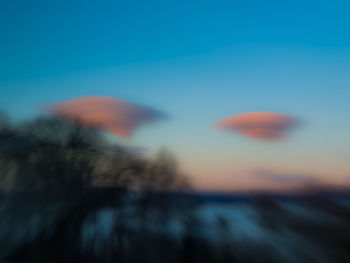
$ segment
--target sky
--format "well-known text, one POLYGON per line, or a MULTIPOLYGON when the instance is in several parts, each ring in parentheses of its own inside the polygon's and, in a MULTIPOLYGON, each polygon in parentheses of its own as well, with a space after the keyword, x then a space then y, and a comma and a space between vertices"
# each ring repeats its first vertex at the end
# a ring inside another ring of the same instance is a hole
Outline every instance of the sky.
POLYGON ((140 127, 130 138, 108 135, 109 140, 122 145, 148 148, 147 155, 154 155, 160 148, 166 148, 174 153, 183 171, 188 174, 197 189, 231 191, 258 189, 278 190, 318 183, 339 186, 350 185, 350 5, 350 1, 324 0, 265 1, 251 0, 181 0, 174 1, 108 0, 91 1, 64 0, 56 1, 34 0, 1 0, 0 7, 0 107, 16 119, 27 119, 42 113, 42 106, 87 96, 107 96, 150 107, 166 113, 169 119, 140 127), (300 125, 289 132, 285 139, 273 141, 257 140, 233 131, 218 129, 216 123, 222 119, 250 112, 268 112, 290 115, 300 120, 300 125))

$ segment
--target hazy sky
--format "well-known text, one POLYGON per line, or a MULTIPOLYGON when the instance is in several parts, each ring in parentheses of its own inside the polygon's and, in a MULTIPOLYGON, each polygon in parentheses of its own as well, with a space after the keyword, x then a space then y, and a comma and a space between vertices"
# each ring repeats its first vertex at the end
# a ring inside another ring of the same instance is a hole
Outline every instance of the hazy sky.
POLYGON ((244 189, 279 189, 304 182, 317 181, 339 185, 350 184, 350 1, 322 0, 265 1, 257 0, 179 0, 175 1, 131 0, 115 1, 35 0, 0 0, 0 106, 17 119, 28 118, 40 113, 40 105, 86 96, 110 96, 152 107, 171 115, 169 120, 140 128, 131 139, 110 138, 121 144, 148 147, 150 155, 164 146, 175 153, 184 171, 190 174, 196 186, 205 189, 239 190, 244 189), (287 140, 275 142, 258 141, 238 134, 218 130, 213 126, 219 119, 247 112, 272 112, 292 115, 302 120, 302 126, 290 133, 287 140))

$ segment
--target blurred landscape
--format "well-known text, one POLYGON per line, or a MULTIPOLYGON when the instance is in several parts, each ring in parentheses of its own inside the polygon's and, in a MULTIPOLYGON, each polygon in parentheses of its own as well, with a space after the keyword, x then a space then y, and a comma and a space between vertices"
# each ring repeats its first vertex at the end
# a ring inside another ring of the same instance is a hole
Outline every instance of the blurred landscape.
POLYGON ((226 263, 350 263, 350 0, 231 0, 227 1, 207 0, 0 0, 0 263, 226 263))
POLYGON ((5 262, 194 262, 350 262, 350 195, 347 189, 306 189, 290 193, 247 192, 234 194, 197 191, 192 191, 189 179, 178 171, 175 159, 168 151, 162 150, 156 159, 152 160, 125 150, 121 146, 111 145, 104 141, 99 131, 91 127, 81 126, 78 120, 72 122, 62 118, 43 116, 30 121, 13 124, 3 113, 0 132, 1 180, 2 192, 0 196, 0 228, 1 260, 5 262))

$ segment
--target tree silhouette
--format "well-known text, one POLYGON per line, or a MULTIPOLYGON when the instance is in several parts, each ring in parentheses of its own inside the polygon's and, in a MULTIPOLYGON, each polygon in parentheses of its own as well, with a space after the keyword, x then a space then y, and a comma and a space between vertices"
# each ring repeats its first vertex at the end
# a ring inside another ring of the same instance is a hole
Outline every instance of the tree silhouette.
POLYGON ((97 144, 98 138, 97 132, 90 128, 86 128, 78 125, 74 125, 66 120, 49 117, 41 117, 32 121, 21 123, 14 129, 11 134, 1 140, 1 159, 4 167, 9 163, 13 163, 12 177, 12 188, 16 191, 56 190, 91 186, 93 172, 95 163, 98 156, 97 144))
POLYGON ((100 131, 92 127, 82 126, 78 119, 73 122, 65 119, 49 116, 40 117, 33 120, 21 122, 15 126, 11 127, 8 120, 0 115, 0 156, 1 180, 3 184, 16 191, 57 191, 90 187, 94 186, 111 187, 123 187, 135 189, 162 190, 176 189, 189 185, 188 180, 178 170, 175 158, 166 150, 161 150, 156 159, 152 160, 133 155, 123 150, 115 151, 106 150, 108 145, 100 131))

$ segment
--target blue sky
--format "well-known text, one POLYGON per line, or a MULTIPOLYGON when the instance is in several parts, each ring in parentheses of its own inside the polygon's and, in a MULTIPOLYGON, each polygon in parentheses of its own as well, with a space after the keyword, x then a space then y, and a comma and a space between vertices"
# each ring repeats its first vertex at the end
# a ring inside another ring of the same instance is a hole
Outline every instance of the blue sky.
POLYGON ((168 121, 140 129, 131 140, 115 139, 118 143, 148 147, 151 153, 162 147, 167 147, 176 154, 185 172, 189 173, 198 187, 228 190, 283 187, 269 182, 264 182, 251 175, 262 169, 282 174, 305 174, 330 183, 341 184, 350 183, 350 147, 349 132, 350 103, 350 1, 204 1, 67 1, 36 1, 2 0, 0 4, 0 106, 17 118, 27 118, 39 113, 39 105, 90 95, 111 96, 151 106, 169 113, 173 117, 168 121), (295 115, 303 120, 303 125, 290 136, 289 140, 277 143, 257 142, 238 135, 215 130, 212 125, 222 117, 253 111, 268 111, 295 115))

